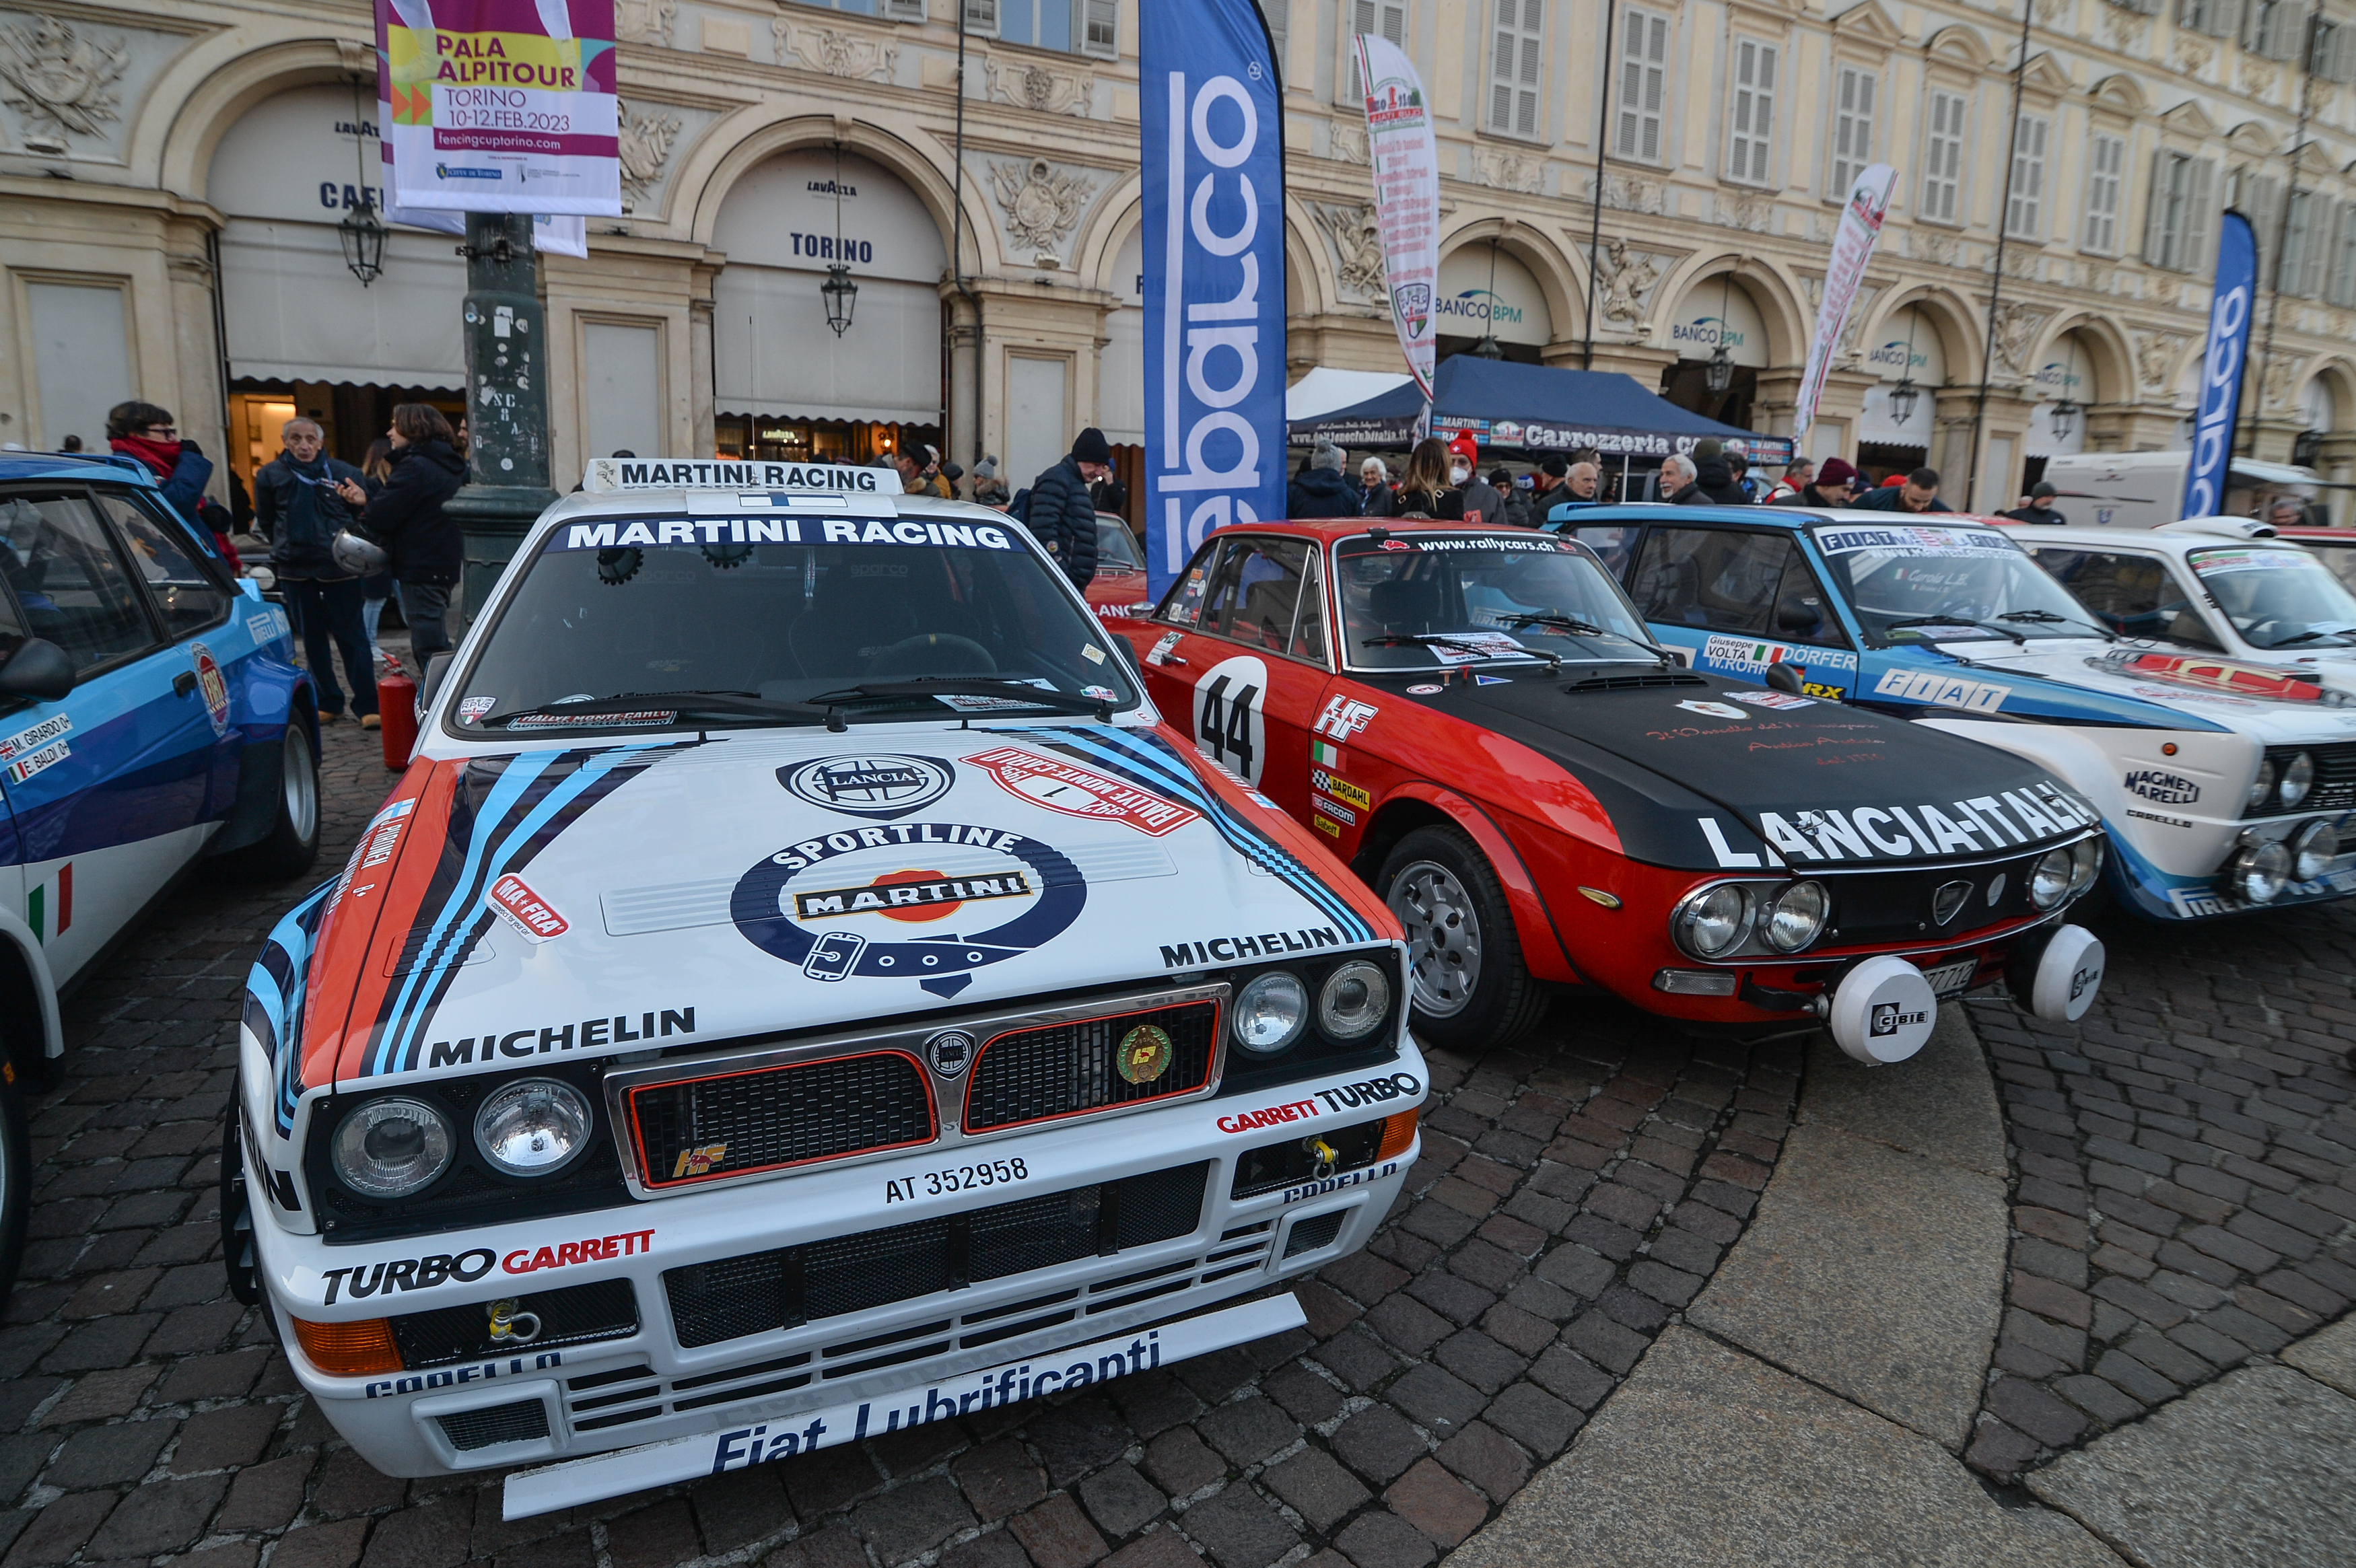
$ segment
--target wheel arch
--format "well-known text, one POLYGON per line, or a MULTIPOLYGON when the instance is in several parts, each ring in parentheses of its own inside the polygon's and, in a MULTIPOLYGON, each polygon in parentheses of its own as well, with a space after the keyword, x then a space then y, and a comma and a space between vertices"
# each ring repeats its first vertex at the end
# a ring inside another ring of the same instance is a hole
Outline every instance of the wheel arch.
POLYGON ((1471 837, 1498 879, 1513 912, 1524 959, 1535 979, 1557 983, 1581 984, 1585 981, 1569 955, 1568 944, 1524 857, 1494 818, 1473 801, 1442 786, 1419 780, 1389 792, 1370 820, 1351 866, 1371 888, 1391 849, 1410 832, 1427 826, 1452 826, 1471 837))
POLYGON ((0 1045, 19 1074, 44 1082, 50 1064, 63 1055, 63 1036, 55 979, 40 944, 28 924, 14 913, 0 909, 0 1045), (12 1020, 28 1017, 37 1020, 38 1040, 24 1040, 12 1020))

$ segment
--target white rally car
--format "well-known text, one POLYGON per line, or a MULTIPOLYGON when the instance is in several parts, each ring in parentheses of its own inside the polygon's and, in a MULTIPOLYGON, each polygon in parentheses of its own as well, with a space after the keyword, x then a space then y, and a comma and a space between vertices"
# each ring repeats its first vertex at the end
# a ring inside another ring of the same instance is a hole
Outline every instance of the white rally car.
POLYGON ((250 976, 223 1204, 232 1284, 269 1307, 303 1386, 369 1462, 402 1477, 547 1462, 508 1481, 509 1518, 764 1461, 1128 1373, 1299 1325, 1290 1295, 1222 1306, 1363 1245, 1414 1159, 1426 1069, 1408 1032, 1403 946, 1385 909, 1279 810, 1162 728, 1127 656, 1029 535, 982 507, 901 496, 890 471, 768 464, 597 460, 584 487, 539 520, 454 659, 428 671, 418 752, 342 871, 279 923, 250 976))

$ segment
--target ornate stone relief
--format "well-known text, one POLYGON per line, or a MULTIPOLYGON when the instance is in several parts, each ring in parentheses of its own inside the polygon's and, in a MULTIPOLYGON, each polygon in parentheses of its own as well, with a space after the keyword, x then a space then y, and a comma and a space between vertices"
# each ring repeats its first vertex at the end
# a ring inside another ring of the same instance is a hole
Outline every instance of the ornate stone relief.
POLYGON ((678 0, 616 0, 616 36, 618 40, 654 44, 667 48, 672 46, 671 31, 678 9, 678 0))
POLYGON ((2007 276, 2024 281, 2041 281, 2044 257, 2035 250, 2018 246, 2008 251, 2006 259, 2005 271, 2007 276))
POLYGON ((2242 62, 2241 80, 2244 91, 2254 97, 2271 100, 2280 76, 2276 66, 2245 58, 2242 62))
POLYGON ((1918 228, 1910 230, 1909 247, 1911 254, 1938 265, 1952 267, 1957 265, 1961 249, 1958 238, 1949 230, 1918 228))
POLYGON ((2276 355, 2266 366, 2263 377, 2265 403, 2272 407, 2283 407, 2288 404, 2305 362, 2303 357, 2286 353, 2276 355))
POLYGON ((618 147, 621 182, 626 199, 633 205, 645 202, 660 180, 674 142, 683 124, 680 115, 634 107, 626 101, 617 101, 618 147))
POLYGON ((2037 19, 2041 24, 2050 28, 2059 27, 2065 15, 2072 7, 2072 0, 2035 0, 2037 19))
POLYGON ((2167 386, 2169 372, 2187 339, 2182 335, 2162 332, 2136 334, 2135 339, 2135 357, 2139 378, 2146 386, 2163 389, 2167 386))
POLYGON ((1016 62, 1001 63, 993 57, 984 59, 988 99, 1036 112, 1086 118, 1090 114, 1095 79, 1092 72, 1069 72, 1052 69, 1043 65, 1016 62))
POLYGON ((2104 5, 2104 28, 2105 37, 2112 48, 2121 52, 2139 54, 2149 31, 2150 18, 2114 5, 2104 5))
POLYGON ((1595 275, 1598 305, 1604 320, 1633 326, 1642 321, 1647 301, 1665 275, 1657 258, 1646 253, 1630 251, 1624 238, 1613 237, 1597 259, 1595 275))
POLYGON ((1855 361, 1862 352, 1862 336, 1875 300, 1881 291, 1870 285, 1860 285, 1856 297, 1852 303, 1837 351, 1840 358, 1848 361, 1855 361))
POLYGON ((1378 304, 1387 301, 1388 294, 1385 262, 1375 208, 1366 203, 1355 206, 1317 204, 1311 208, 1320 230, 1326 236, 1334 256, 1337 283, 1344 293, 1378 304))
POLYGON ((120 80, 129 62, 130 50, 123 37, 102 37, 53 16, 40 16, 26 26, 0 32, 0 101, 17 111, 22 120, 22 139, 29 151, 64 153, 67 135, 102 136, 104 123, 118 120, 120 80))
POLYGON ((2215 56, 2215 46, 2195 35, 2179 31, 2176 36, 2171 54, 2172 60, 2179 70, 2187 75, 2198 75, 2205 71, 2215 56))
POLYGON ((1995 314, 1995 350, 1999 368, 2015 376, 2026 374, 2024 367, 2040 326, 2051 313, 2042 307, 2005 301, 1997 306, 1995 314))
POLYGON ((797 27, 780 16, 771 23, 777 63, 790 68, 797 57, 809 68, 838 79, 888 82, 894 80, 899 49, 896 44, 805 24, 797 27))
POLYGON ((1475 160, 1475 173, 1479 183, 1494 188, 1536 195, 1542 190, 1546 164, 1542 156, 1514 149, 1499 152, 1482 151, 1475 160))
POLYGON ((1040 158, 1024 163, 997 164, 991 166, 991 184, 1005 216, 1004 229, 1016 245, 1032 249, 1044 263, 1056 261, 1063 242, 1071 232, 1096 186, 1086 174, 1056 172, 1047 159, 1040 158))
POLYGON ((1361 165, 1371 164, 1367 130, 1362 122, 1336 121, 1332 123, 1328 155, 1333 160, 1361 165))
POLYGON ((1731 193, 1721 191, 1716 194, 1713 206, 1712 220, 1721 226, 1754 233, 1766 233, 1773 214, 1773 200, 1767 193, 1746 191, 1731 193))
POLYGON ((1660 180, 1636 174, 1607 174, 1603 183, 1602 202, 1605 208, 1653 216, 1663 216, 1665 206, 1665 187, 1660 180))

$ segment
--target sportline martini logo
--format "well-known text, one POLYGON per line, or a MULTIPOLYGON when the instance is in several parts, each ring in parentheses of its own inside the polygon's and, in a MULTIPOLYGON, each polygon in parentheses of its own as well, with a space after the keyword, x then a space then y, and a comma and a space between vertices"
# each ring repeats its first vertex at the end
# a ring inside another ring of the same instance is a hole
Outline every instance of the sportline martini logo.
POLYGON ((1121 781, 1076 764, 1019 748, 1004 748, 969 757, 969 763, 982 770, 1009 793, 1032 803, 1066 815, 1087 819, 1117 821, 1153 837, 1162 837, 1198 819, 1200 814, 1189 806, 1145 792, 1121 781))
POLYGON ((526 939, 536 944, 560 936, 569 930, 569 923, 519 877, 511 873, 498 879, 488 896, 497 912, 526 939))

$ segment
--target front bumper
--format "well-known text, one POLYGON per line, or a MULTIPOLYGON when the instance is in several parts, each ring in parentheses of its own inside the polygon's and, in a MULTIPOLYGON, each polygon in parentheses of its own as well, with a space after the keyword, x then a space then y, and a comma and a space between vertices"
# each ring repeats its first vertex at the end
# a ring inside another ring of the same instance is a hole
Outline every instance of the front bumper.
POLYGON ((626 1280, 635 1303, 636 1329, 580 1344, 535 1344, 363 1376, 335 1376, 311 1361, 289 1323, 284 1336, 298 1381, 361 1456, 390 1476, 423 1476, 566 1459, 676 1438, 702 1437, 890 1394, 1182 1317, 1325 1264, 1365 1243, 1400 1189, 1420 1140, 1364 1168, 1240 1198, 1232 1196, 1238 1157, 1250 1149, 1359 1127, 1419 1105, 1429 1074, 1412 1042, 1383 1067, 1009 1136, 718 1189, 685 1191, 607 1211, 359 1246, 332 1246, 258 1218, 253 1235, 263 1288, 280 1318, 343 1325, 395 1315, 489 1312, 492 1302, 579 1285, 626 1280), (1184 1234, 833 1316, 684 1346, 665 1273, 894 1228, 1019 1208, 1028 1201, 1199 1164, 1205 1168, 1198 1222, 1184 1234), (944 1172, 991 1165, 990 1184, 935 1191, 944 1172))
POLYGON ((2147 920, 2173 923, 2333 901, 2356 894, 2356 813, 2319 813, 2223 822, 2173 818, 2155 812, 2132 812, 2131 816, 2149 817, 2158 827, 2130 822, 2131 831, 2111 831, 2112 856, 2104 872, 2114 897, 2126 910, 2147 920), (2287 839, 2310 820, 2330 821, 2350 849, 2338 856, 2321 879, 2288 882, 2276 900, 2254 905, 2233 895, 2226 871, 2245 833, 2287 839), (2169 829, 2199 835, 2201 854, 2215 860, 2215 871, 2190 875, 2164 869, 2149 852, 2165 848, 2179 864, 2189 854, 2181 844, 2153 840, 2169 829))

